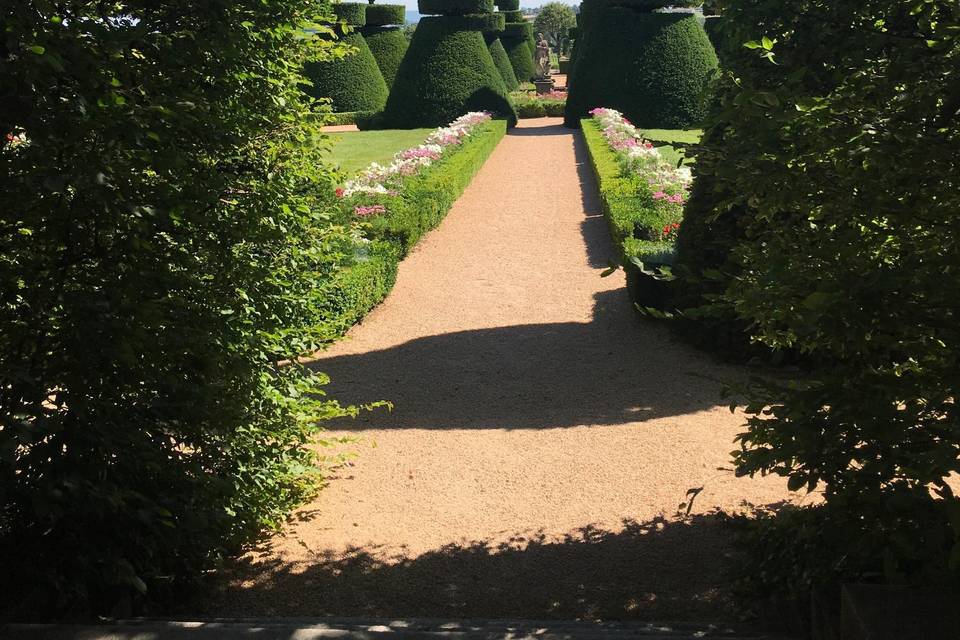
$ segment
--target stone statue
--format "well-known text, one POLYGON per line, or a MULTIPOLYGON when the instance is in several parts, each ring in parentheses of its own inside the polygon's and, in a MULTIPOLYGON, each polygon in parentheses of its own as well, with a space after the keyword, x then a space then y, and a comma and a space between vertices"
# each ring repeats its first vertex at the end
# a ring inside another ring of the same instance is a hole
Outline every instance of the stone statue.
POLYGON ((538 32, 538 38, 535 49, 535 62, 536 78, 542 80, 548 79, 550 75, 550 51, 549 46, 543 34, 538 32))

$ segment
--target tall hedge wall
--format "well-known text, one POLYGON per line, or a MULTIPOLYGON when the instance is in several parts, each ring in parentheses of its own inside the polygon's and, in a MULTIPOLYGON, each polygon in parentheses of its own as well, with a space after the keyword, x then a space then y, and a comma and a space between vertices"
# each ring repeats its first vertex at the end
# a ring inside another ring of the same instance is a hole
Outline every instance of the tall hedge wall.
POLYGON ((636 125, 647 128, 686 128, 694 125, 706 115, 703 93, 708 77, 717 68, 717 56, 697 17, 689 13, 646 13, 619 6, 604 6, 592 9, 585 17, 583 33, 577 44, 565 121, 567 126, 576 127, 589 109, 599 105, 614 108, 622 112, 636 125))
POLYGON ((381 72, 387 87, 391 88, 397 71, 409 46, 409 42, 399 27, 369 26, 363 29, 362 33, 381 72))
POLYGON ((380 69, 366 41, 360 33, 355 31, 342 37, 342 41, 356 48, 355 52, 341 59, 310 63, 305 66, 304 75, 312 82, 312 86, 306 88, 306 92, 313 97, 330 98, 334 112, 375 111, 382 110, 387 101, 388 88, 380 69))
POLYGON ((492 14, 477 16, 447 17, 428 17, 421 19, 405 56, 397 72, 392 90, 384 110, 381 126, 396 128, 430 127, 443 125, 468 111, 487 110, 508 119, 511 125, 516 123, 517 115, 507 95, 508 91, 488 49, 481 32, 491 30, 482 26, 503 18, 492 14))

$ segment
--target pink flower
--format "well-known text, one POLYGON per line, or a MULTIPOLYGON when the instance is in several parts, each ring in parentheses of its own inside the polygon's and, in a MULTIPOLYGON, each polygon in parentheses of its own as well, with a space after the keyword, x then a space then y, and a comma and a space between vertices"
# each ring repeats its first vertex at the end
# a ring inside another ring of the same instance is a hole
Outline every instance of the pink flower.
POLYGON ((655 200, 666 199, 668 198, 668 195, 663 191, 658 191, 653 194, 653 197, 655 200))
POLYGON ((359 217, 365 217, 373 215, 385 213, 387 209, 382 205, 376 204, 378 205, 364 206, 359 205, 354 208, 354 213, 359 217))

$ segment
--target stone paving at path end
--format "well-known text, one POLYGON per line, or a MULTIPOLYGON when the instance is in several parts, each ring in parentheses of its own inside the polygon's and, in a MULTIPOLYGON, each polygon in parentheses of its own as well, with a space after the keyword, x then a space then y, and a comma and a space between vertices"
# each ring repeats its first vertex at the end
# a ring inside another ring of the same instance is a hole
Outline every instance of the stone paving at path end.
POLYGON ((440 227, 426 237, 401 266, 393 293, 343 340, 318 357, 316 368, 331 375, 330 395, 348 403, 390 400, 396 407, 332 425, 332 434, 357 437, 355 461, 337 472, 319 498, 299 511, 284 531, 234 564, 204 612, 219 615, 351 615, 500 618, 732 620, 724 569, 736 561, 728 527, 712 513, 799 500, 779 478, 734 478, 729 457, 743 420, 718 402, 721 382, 740 373, 675 340, 664 326, 639 318, 631 308, 622 273, 599 277, 614 255, 582 138, 555 119, 525 120, 503 140, 440 227), (684 504, 691 489, 699 491, 687 517, 684 504))

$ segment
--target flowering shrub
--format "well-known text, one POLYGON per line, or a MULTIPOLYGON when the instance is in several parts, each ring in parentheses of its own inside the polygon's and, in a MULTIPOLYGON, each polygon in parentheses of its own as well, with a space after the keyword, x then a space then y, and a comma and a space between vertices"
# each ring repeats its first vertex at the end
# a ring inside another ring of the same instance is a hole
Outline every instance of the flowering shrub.
POLYGON ((644 140, 639 130, 617 110, 597 107, 589 112, 600 128, 604 138, 617 155, 624 172, 638 175, 656 190, 651 196, 656 200, 682 207, 685 202, 692 177, 689 167, 675 167, 648 141, 644 140))
POLYGON ((365 217, 387 213, 390 207, 380 202, 370 202, 378 196, 398 197, 402 190, 404 178, 419 174, 423 168, 428 167, 441 158, 447 149, 458 146, 469 136, 475 127, 490 120, 492 116, 487 112, 470 112, 453 121, 448 126, 439 128, 430 133, 423 144, 395 154, 390 164, 385 166, 378 163, 373 163, 354 178, 348 181, 343 188, 337 189, 336 195, 341 198, 352 198, 353 211, 357 216, 365 217))

